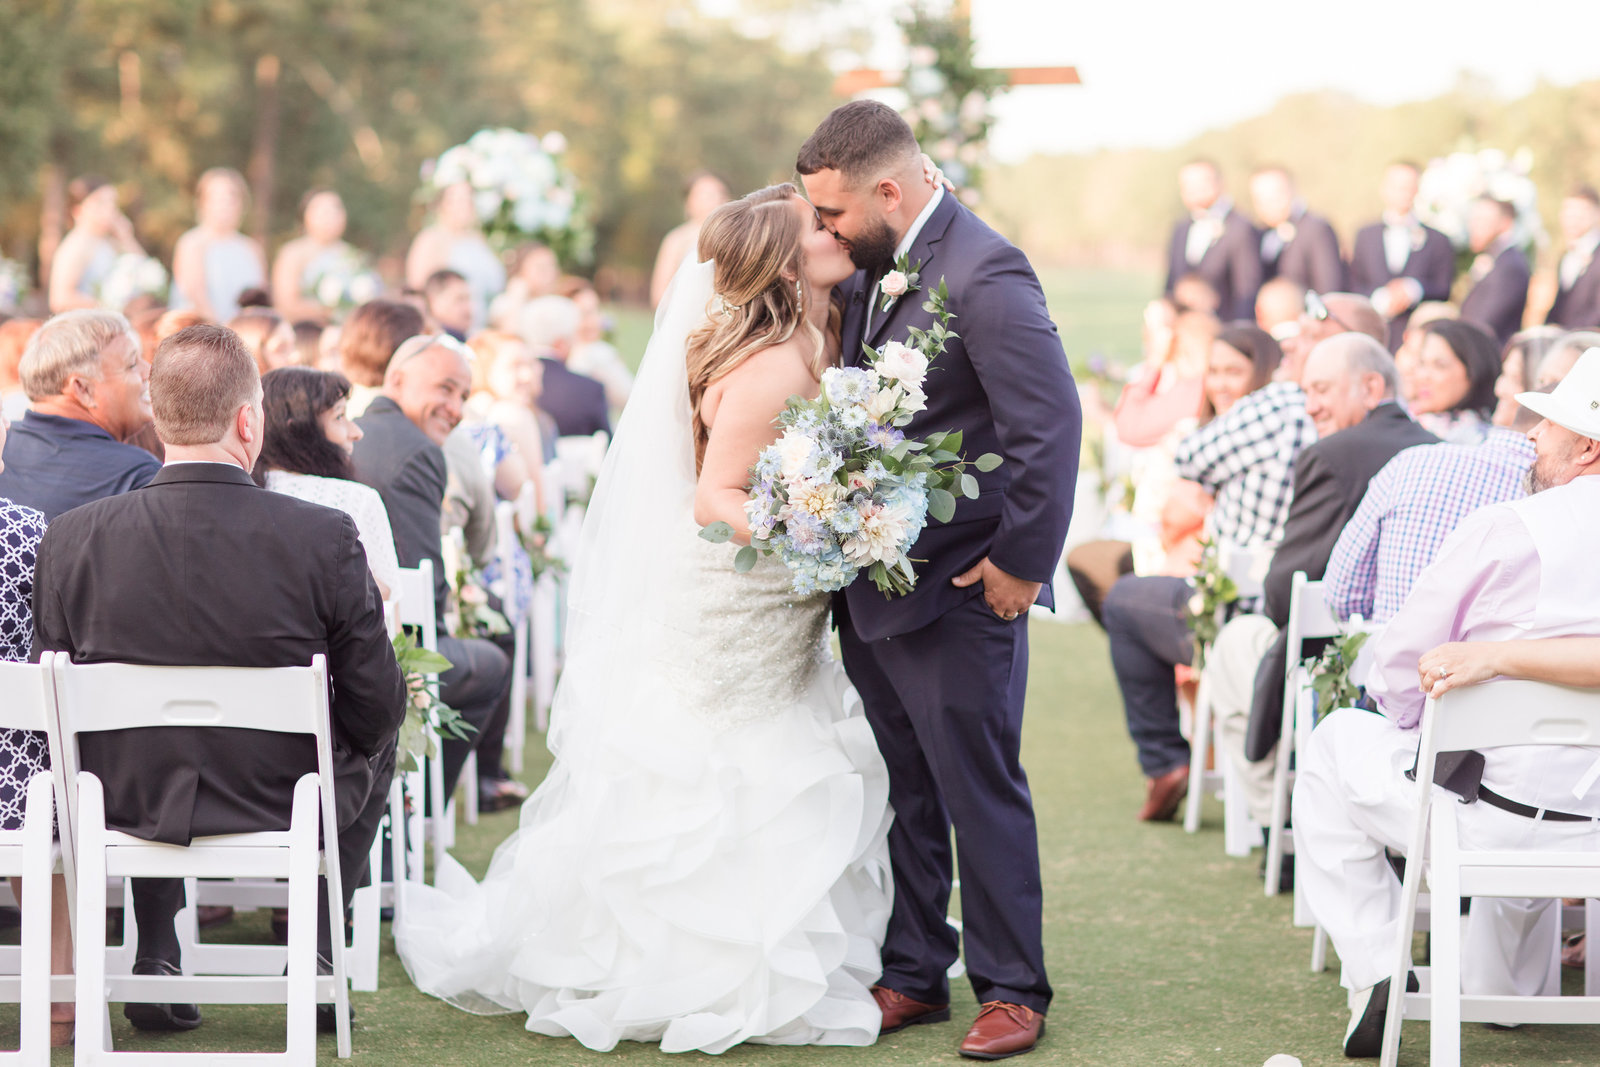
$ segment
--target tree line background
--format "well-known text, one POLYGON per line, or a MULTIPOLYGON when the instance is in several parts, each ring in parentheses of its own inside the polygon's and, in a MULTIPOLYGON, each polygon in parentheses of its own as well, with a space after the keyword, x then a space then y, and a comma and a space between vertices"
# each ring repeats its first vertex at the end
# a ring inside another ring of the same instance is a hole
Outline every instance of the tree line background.
MULTIPOLYGON (((565 133, 593 212, 602 282, 620 297, 638 293, 662 234, 681 220, 682 180, 702 166, 717 171, 739 192, 790 177, 795 149, 833 104, 830 55, 860 45, 827 33, 829 11, 846 0, 743 0, 741 21, 706 17, 691 0, 58 0, 0 4, 0 253, 37 267, 65 226, 65 185, 76 173, 97 172, 118 183, 142 241, 163 258, 192 219, 194 181, 206 167, 228 164, 244 172, 255 191, 247 228, 274 248, 297 231, 299 197, 312 186, 330 186, 343 193, 350 215, 348 239, 392 265, 422 222, 425 207, 415 200, 420 164, 487 124, 565 133), (750 36, 751 14, 763 16, 767 33, 750 36)), ((1426 159, 1461 147, 1530 148, 1548 229, 1563 191, 1578 181, 1600 182, 1600 81, 1569 87, 1542 86, 1521 99, 1505 102, 1465 75, 1456 90, 1433 100, 1382 108, 1331 92, 1288 97, 1263 115, 1170 148, 1108 151, 988 167, 982 212, 1042 264, 1154 268, 1177 210, 1174 169, 1197 153, 1217 159, 1241 205, 1250 168, 1281 162, 1296 172, 1305 198, 1349 236, 1377 212, 1375 187, 1383 164, 1396 158, 1426 159)))

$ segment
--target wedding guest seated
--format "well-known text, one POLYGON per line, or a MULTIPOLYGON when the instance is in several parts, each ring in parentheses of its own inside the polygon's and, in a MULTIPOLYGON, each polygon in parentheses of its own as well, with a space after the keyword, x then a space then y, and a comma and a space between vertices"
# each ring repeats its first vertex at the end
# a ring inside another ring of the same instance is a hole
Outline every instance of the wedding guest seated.
POLYGON ((1472 284, 1461 304, 1460 319, 1481 327, 1493 336, 1497 353, 1522 326, 1531 274, 1527 256, 1514 242, 1516 207, 1510 203, 1486 195, 1476 198, 1469 207, 1467 219, 1468 247, 1477 256, 1469 272, 1472 284))
POLYGON ((1256 296, 1255 323, 1281 344, 1298 333, 1300 316, 1303 312, 1306 288, 1292 279, 1280 276, 1264 283, 1256 296))
POLYGON ((400 570, 388 514, 376 490, 355 480, 351 457, 362 430, 347 414, 350 384, 344 376, 303 367, 284 367, 262 376, 264 427, 261 450, 252 474, 258 486, 347 513, 354 521, 371 572, 384 601, 392 600, 399 592, 400 570))
MULTIPOLYGON (((0 661, 27 662, 33 633, 32 614, 35 559, 46 524, 44 514, 0 497, 0 661)), ((14 831, 22 829, 27 787, 33 776, 50 768, 46 734, 32 731, 0 729, 0 831, 14 831)), ((74 963, 65 880, 55 875, 52 886, 51 973, 70 974, 74 963)), ((51 1045, 69 1045, 72 1037, 73 1004, 69 1002, 51 1004, 51 1045)), ((16 901, 23 901, 21 878, 10 879, 16 901)), ((5 422, 0 420, 0 453, 6 438, 5 422)))
POLYGON ((423 313, 409 304, 399 301, 378 299, 357 307, 338 330, 338 349, 339 369, 353 385, 347 407, 353 418, 359 418, 371 401, 381 392, 386 368, 395 352, 407 338, 420 334, 424 328, 423 313))
POLYGON ((1513 336, 1503 352, 1500 371, 1495 384, 1496 405, 1491 421, 1494 426, 1507 427, 1512 425, 1520 409, 1515 400, 1516 393, 1531 391, 1535 388, 1537 369, 1541 360, 1564 331, 1554 326, 1535 326, 1521 331, 1513 336))
POLYGON ((556 293, 561 277, 561 269, 555 251, 537 241, 520 244, 513 252, 510 276, 502 292, 490 302, 488 317, 489 324, 498 330, 515 331, 523 308, 530 301, 556 293))
MULTIPOLYGON (((213 324, 213 320, 196 310, 168 309, 158 319, 155 328, 155 333, 157 344, 169 337, 192 326, 213 324)), ((149 352, 154 352, 153 347, 149 352)))
POLYGON ((614 346, 604 339, 606 320, 602 312, 600 298, 592 283, 582 278, 563 279, 557 294, 572 299, 579 311, 579 325, 574 337, 573 349, 567 360, 568 367, 576 372, 595 379, 605 386, 608 403, 613 414, 621 414, 633 385, 633 375, 614 346))
POLYGON ((576 337, 580 319, 579 311, 572 301, 560 296, 545 296, 532 301, 523 308, 519 324, 521 336, 531 349, 540 355, 543 368, 543 384, 540 405, 554 420, 561 436, 587 436, 602 431, 610 433, 611 427, 604 386, 593 379, 577 373, 565 365, 576 337))
MULTIPOLYGON (((38 550, 33 652, 63 651, 80 663, 263 667, 304 666, 318 653, 328 657, 339 856, 346 905, 367 874, 367 858, 386 804, 406 695, 355 523, 340 512, 261 490, 249 477, 262 443, 261 385, 254 361, 230 330, 198 325, 165 341, 156 351, 150 378, 151 403, 169 462, 146 489, 92 504, 52 520, 38 550), (161 605, 161 625, 151 625, 152 605, 161 605)), ((82 764, 105 784, 107 824, 132 836, 179 845, 207 835, 287 829, 295 783, 316 765, 310 738, 191 727, 164 727, 83 735, 82 764)), ((134 974, 180 974, 182 963, 173 921, 183 899, 182 879, 135 879, 132 886, 139 933, 134 974)), ((202 1021, 196 1005, 127 1004, 123 1013, 141 1030, 190 1030, 202 1021)), ((331 973, 333 934, 324 893, 319 895, 318 949, 320 973, 331 973)), ((319 1029, 333 1028, 330 1005, 318 1011, 319 1029)))
POLYGON ((1281 165, 1259 168, 1250 178, 1249 188, 1257 223, 1261 226, 1260 250, 1263 279, 1287 278, 1306 288, 1319 292, 1343 291, 1344 287, 1344 269, 1337 234, 1326 219, 1309 211, 1297 193, 1292 176, 1281 165))
POLYGON ((240 338, 257 362, 260 373, 264 375, 271 371, 292 364, 295 358, 295 341, 293 327, 269 307, 252 306, 244 310, 227 324, 240 338))
POLYGON ((1251 818, 1264 827, 1270 825, 1274 763, 1272 757, 1281 723, 1283 681, 1289 653, 1286 634, 1294 573, 1303 572, 1312 580, 1320 580, 1340 531, 1358 507, 1371 479, 1391 458, 1415 446, 1434 443, 1438 440, 1412 420, 1396 401, 1398 381, 1392 357, 1381 340, 1359 333, 1342 333, 1319 343, 1308 359, 1302 381, 1307 412, 1316 425, 1317 441, 1303 450, 1295 461, 1293 493, 1283 533, 1265 577, 1261 614, 1244 614, 1229 621, 1217 636, 1205 667, 1222 747, 1240 774, 1251 818))
POLYGON ((454 270, 446 268, 435 271, 425 279, 422 290, 427 307, 427 314, 446 332, 457 341, 464 342, 473 327, 473 291, 465 276, 454 270))
POLYGON ((1216 317, 1221 315, 1221 299, 1216 288, 1203 276, 1196 272, 1191 272, 1180 277, 1174 284, 1170 296, 1180 314, 1195 313, 1216 317))
MULTIPOLYGON (((1551 395, 1523 394, 1518 400, 1544 418, 1530 434, 1538 456, 1529 474, 1530 497, 1481 509, 1467 518, 1445 542, 1373 647, 1373 667, 1365 681, 1380 714, 1338 708, 1313 730, 1294 788, 1298 873, 1308 906, 1340 955, 1350 1015, 1343 1046, 1346 1057, 1373 1057, 1380 1051, 1401 894, 1384 850, 1406 851, 1415 817, 1416 787, 1404 773, 1414 765, 1427 693, 1418 686, 1419 666, 1431 650, 1450 642, 1600 635, 1600 569, 1593 566, 1592 532, 1600 522, 1600 351, 1590 350, 1551 395)), ((1600 798, 1588 785, 1595 752, 1585 747, 1523 749, 1509 747, 1468 755, 1444 785, 1464 799, 1454 811, 1463 837, 1475 848, 1593 849, 1600 798)), ((1560 902, 1478 897, 1466 921, 1461 960, 1463 993, 1478 995, 1560 995, 1558 968, 1550 967, 1560 902)))
POLYGON ((151 420, 148 392, 149 364, 141 358, 140 343, 127 320, 115 312, 85 309, 60 314, 47 321, 29 340, 18 371, 32 406, 10 432, 4 449, 4 471, 0 473, 0 496, 44 513, 48 521, 85 503, 145 486, 161 468, 160 462, 148 452, 125 442, 151 420))
POLYGON ((425 558, 432 562, 435 578, 435 609, 440 623, 438 650, 455 665, 440 677, 442 701, 460 713, 474 729, 467 739, 443 739, 444 796, 452 795, 468 753, 478 751, 480 777, 501 779, 501 753, 508 714, 511 671, 509 658, 489 640, 453 637, 443 622, 451 600, 442 551, 442 513, 447 487, 447 466, 441 445, 460 420, 471 383, 471 370, 457 343, 441 343, 437 336, 406 343, 388 363, 383 388, 357 423, 364 435, 355 444, 353 459, 357 478, 378 491, 386 506, 401 567, 414 568, 425 558))
POLYGON ((174 249, 171 304, 174 309, 192 309, 213 322, 227 322, 239 313, 241 294, 250 289, 259 289, 266 285, 266 259, 259 242, 239 231, 249 197, 249 188, 240 172, 226 167, 215 167, 203 172, 197 184, 197 225, 181 236, 174 249))
POLYGON ((1362 333, 1382 341, 1385 329, 1382 318, 1367 298, 1348 293, 1331 293, 1321 294, 1307 290, 1296 330, 1286 336, 1283 346, 1283 360, 1277 373, 1278 381, 1298 381, 1309 353, 1321 341, 1338 334, 1348 332, 1362 333))
MULTIPOLYGON (((1216 499, 1208 530, 1213 542, 1259 553, 1270 552, 1281 539, 1290 501, 1294 465, 1298 453, 1315 439, 1315 427, 1305 409, 1304 396, 1297 381, 1274 382, 1245 396, 1228 411, 1183 439, 1174 458, 1177 476, 1196 482, 1216 499)), ((1190 748, 1180 732, 1174 668, 1192 662, 1194 650, 1185 607, 1193 591, 1183 578, 1129 575, 1117 581, 1104 601, 1104 623, 1109 637, 1111 658, 1146 785, 1146 800, 1138 815, 1143 822, 1172 819, 1187 787, 1190 748)), ((1267 335, 1256 330, 1258 353, 1277 346, 1267 335)), ((1250 610, 1255 605, 1242 601, 1239 610, 1250 610)))
POLYGON ((21 420, 29 404, 26 392, 22 385, 19 371, 22 356, 31 337, 43 324, 42 320, 27 318, 11 318, 0 324, 0 412, 7 421, 21 420))
POLYGON ((294 347, 293 363, 300 366, 317 367, 322 358, 322 340, 326 332, 331 328, 314 321, 303 320, 293 323, 294 347))
POLYGON ((1571 329, 1600 327, 1600 258, 1595 253, 1600 250, 1600 193, 1592 186, 1584 185, 1576 188, 1563 199, 1559 213, 1559 222, 1566 248, 1557 266, 1557 293, 1545 321, 1571 329))
POLYGON ((1459 311, 1454 304, 1441 301, 1426 301, 1417 305, 1410 314, 1399 345, 1395 350, 1396 365, 1401 384, 1401 400, 1409 407, 1413 400, 1416 369, 1425 336, 1424 329, 1430 323, 1444 319, 1454 320, 1459 318, 1459 311))
POLYGON ((543 364, 517 335, 493 330, 479 332, 467 345, 473 352, 473 390, 466 407, 467 417, 498 426, 515 446, 536 486, 536 502, 545 501, 545 462, 551 457, 546 448, 553 445, 555 433, 553 422, 537 407, 542 392, 543 364))
POLYGON ((1443 440, 1468 444, 1480 442, 1491 422, 1495 401, 1495 384, 1500 372, 1500 346, 1485 330, 1467 321, 1440 320, 1423 327, 1423 340, 1412 376, 1410 409, 1419 423, 1443 440))

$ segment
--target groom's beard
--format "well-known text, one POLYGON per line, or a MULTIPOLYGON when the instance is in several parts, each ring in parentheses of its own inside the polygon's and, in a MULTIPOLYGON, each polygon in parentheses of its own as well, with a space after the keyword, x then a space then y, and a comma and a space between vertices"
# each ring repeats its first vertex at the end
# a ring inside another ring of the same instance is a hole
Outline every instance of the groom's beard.
POLYGON ((864 270, 870 275, 886 272, 893 267, 895 249, 899 241, 885 220, 879 219, 874 222, 866 224, 856 237, 848 239, 848 254, 857 268, 864 270))

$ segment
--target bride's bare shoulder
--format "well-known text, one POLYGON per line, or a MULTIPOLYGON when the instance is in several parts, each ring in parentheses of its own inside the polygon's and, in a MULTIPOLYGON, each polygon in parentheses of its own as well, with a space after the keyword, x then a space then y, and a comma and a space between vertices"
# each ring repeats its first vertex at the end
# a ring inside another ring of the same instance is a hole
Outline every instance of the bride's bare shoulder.
POLYGON ((763 393, 786 390, 784 397, 798 393, 814 392, 817 384, 805 351, 798 339, 792 338, 784 342, 759 349, 749 355, 722 378, 723 391, 755 391, 763 393))

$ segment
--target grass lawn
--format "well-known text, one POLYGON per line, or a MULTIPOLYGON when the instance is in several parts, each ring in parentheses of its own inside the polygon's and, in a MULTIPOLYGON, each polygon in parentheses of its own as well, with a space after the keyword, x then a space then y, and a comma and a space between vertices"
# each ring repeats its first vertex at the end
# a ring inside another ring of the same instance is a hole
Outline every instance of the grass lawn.
MULTIPOLYGON (((1186 1064, 1255 1067, 1278 1051, 1297 1055, 1307 1067, 1346 1064, 1338 1048, 1346 1013, 1335 971, 1315 976, 1308 969, 1310 932, 1291 928, 1289 898, 1266 899, 1255 876, 1257 861, 1226 858, 1215 804, 1200 835, 1188 836, 1176 825, 1144 826, 1133 819, 1143 791, 1098 629, 1036 621, 1025 752, 1039 815, 1045 891, 1045 947, 1056 996, 1045 1041, 1024 1063, 1125 1067, 1186 1064)), ((385 932, 381 991, 355 995, 354 1061, 396 1067, 448 1064, 489 1065, 704 1062, 705 1056, 669 1058, 650 1046, 624 1045, 608 1059, 569 1041, 529 1035, 518 1016, 473 1017, 417 993, 408 983, 385 932)), ((721 1062, 796 1067, 826 1063, 858 1067, 961 1062, 954 1050, 977 1007, 965 982, 956 984, 953 1023, 907 1030, 865 1049, 737 1047, 721 1062)), ((223 1051, 281 1048, 282 1008, 205 1007, 205 1025, 192 1035, 137 1036, 115 1012, 113 1029, 120 1047, 223 1051)), ((1499 1033, 1469 1024, 1464 1031, 1465 1063, 1502 1065, 1587 1064, 1600 1060, 1593 1032, 1561 1025, 1499 1033)), ((515 824, 516 812, 485 816, 476 828, 460 827, 458 856, 481 875, 494 846, 515 824)), ((1426 1063, 1428 1026, 1408 1025, 1402 1063, 1426 1063)), ((265 934, 264 912, 237 919, 235 929, 265 934)), ((0 1032, 16 1034, 15 1008, 0 1012, 0 1032)), ((319 1040, 323 1062, 335 1061, 332 1036, 319 1040)), ((536 761, 526 778, 537 781, 546 765, 536 761)), ((71 1063, 64 1049, 51 1062, 71 1063)))

